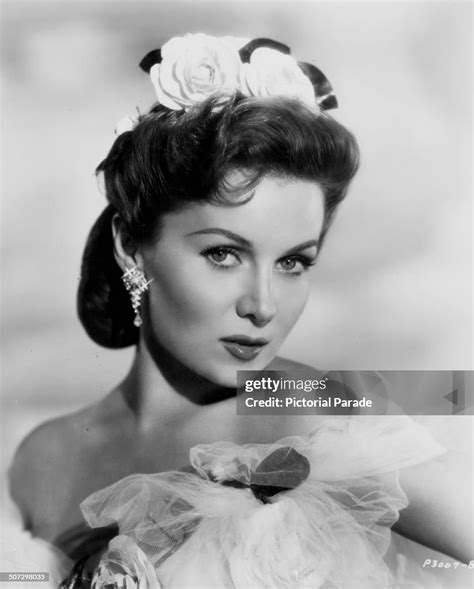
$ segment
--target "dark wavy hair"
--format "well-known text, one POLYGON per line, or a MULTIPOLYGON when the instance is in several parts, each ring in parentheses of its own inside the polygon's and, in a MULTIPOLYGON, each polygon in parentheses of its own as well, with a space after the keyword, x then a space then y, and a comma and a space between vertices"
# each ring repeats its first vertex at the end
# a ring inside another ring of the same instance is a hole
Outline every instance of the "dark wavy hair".
POLYGON ((237 206, 248 200, 248 193, 267 175, 315 181, 324 193, 325 214, 321 238, 326 234, 337 206, 343 199, 358 167, 359 153, 355 138, 348 130, 328 115, 317 112, 295 99, 279 97, 259 99, 237 93, 222 105, 217 98, 211 98, 186 111, 173 111, 159 105, 140 117, 134 129, 118 136, 108 155, 97 168, 97 174, 103 174, 108 205, 92 228, 84 251, 78 295, 78 311, 80 319, 90 337, 99 344, 111 348, 127 347, 138 342, 138 330, 133 324, 133 314, 128 295, 121 282, 121 271, 114 259, 111 222, 115 213, 119 214, 129 235, 137 244, 158 238, 163 215, 194 202, 208 202, 223 206, 237 206), (244 171, 244 180, 236 186, 228 180, 233 171, 244 171))

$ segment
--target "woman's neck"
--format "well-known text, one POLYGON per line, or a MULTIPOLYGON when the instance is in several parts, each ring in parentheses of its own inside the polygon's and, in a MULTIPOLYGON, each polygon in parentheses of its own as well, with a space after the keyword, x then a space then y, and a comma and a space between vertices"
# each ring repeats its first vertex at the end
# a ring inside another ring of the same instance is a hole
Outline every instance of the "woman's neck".
POLYGON ((145 428, 150 424, 156 423, 157 418, 165 415, 169 417, 190 415, 198 411, 201 406, 219 402, 235 395, 235 389, 227 388, 217 385, 191 371, 164 350, 154 351, 152 355, 146 343, 141 339, 129 373, 119 388, 127 405, 141 425, 145 428))

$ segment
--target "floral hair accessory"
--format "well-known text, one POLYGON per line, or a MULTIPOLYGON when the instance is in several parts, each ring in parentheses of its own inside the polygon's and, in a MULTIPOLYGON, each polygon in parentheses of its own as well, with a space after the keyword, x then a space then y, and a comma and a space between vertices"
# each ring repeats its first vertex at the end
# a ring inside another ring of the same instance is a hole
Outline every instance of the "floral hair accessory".
POLYGON ((321 111, 337 107, 337 101, 329 82, 322 72, 312 64, 296 61, 290 54, 290 48, 283 44, 269 39, 260 38, 251 41, 230 37, 214 37, 200 33, 171 38, 162 48, 149 52, 140 63, 140 67, 149 74, 156 92, 159 103, 173 110, 187 109, 213 95, 228 97, 238 90, 247 96, 259 97, 280 95, 296 98, 311 106, 317 106, 321 111))

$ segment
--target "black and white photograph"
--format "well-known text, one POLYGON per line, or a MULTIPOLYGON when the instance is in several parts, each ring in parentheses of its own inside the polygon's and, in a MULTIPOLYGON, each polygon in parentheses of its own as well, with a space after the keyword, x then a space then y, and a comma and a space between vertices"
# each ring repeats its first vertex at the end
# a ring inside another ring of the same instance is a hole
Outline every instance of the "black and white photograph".
POLYGON ((472 217, 472 3, 467 1, 77 0, 1 0, 1 293, 2 315, 0 417, 1 434, 0 587, 74 589, 464 589, 474 586, 473 450, 474 424, 472 217))

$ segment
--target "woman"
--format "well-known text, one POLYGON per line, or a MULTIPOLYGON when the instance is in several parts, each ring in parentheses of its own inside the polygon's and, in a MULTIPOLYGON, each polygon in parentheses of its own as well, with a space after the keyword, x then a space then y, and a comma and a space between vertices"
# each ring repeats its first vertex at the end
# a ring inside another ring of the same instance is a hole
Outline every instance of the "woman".
POLYGON ((237 370, 275 370, 315 379, 320 373, 277 356, 278 349, 302 312, 309 290, 309 276, 339 203, 343 200, 358 165, 358 146, 350 133, 323 111, 337 105, 329 83, 313 65, 295 62, 285 45, 264 39, 251 41, 191 35, 170 40, 161 50, 149 53, 140 65, 149 72, 159 101, 147 114, 120 122, 118 139, 98 169, 104 175, 108 205, 91 232, 84 255, 79 296, 79 315, 91 338, 108 347, 138 346, 134 362, 126 379, 102 401, 79 412, 42 425, 25 440, 18 451, 10 473, 12 494, 22 511, 27 529, 54 544, 79 563, 69 582, 105 586, 114 575, 135 576, 154 586, 261 586, 271 578, 270 585, 340 587, 350 579, 361 587, 388 586, 389 578, 382 560, 389 530, 401 510, 400 532, 459 558, 469 560, 463 515, 450 505, 461 464, 454 461, 427 434, 406 420, 337 421, 318 416, 236 416, 234 403, 237 370), (449 504, 451 532, 437 533, 449 504), (430 481, 430 496, 426 499, 423 485, 430 481), (401 467, 402 490, 395 480, 401 467), (138 472, 149 476, 123 479, 138 472))

